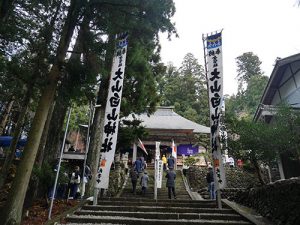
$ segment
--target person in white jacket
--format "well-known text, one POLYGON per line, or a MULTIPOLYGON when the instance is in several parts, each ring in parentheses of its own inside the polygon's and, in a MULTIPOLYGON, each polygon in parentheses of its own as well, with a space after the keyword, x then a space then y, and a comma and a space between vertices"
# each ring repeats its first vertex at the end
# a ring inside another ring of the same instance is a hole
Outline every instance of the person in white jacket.
POLYGON ((70 195, 69 199, 76 199, 77 195, 76 195, 78 191, 78 187, 80 183, 80 170, 79 166, 76 166, 74 171, 72 172, 70 180, 70 195))
POLYGON ((145 172, 144 170, 144 173, 142 177, 141 178, 140 185, 141 183, 142 189, 142 195, 145 196, 147 189, 148 185, 149 177, 146 170, 145 172))

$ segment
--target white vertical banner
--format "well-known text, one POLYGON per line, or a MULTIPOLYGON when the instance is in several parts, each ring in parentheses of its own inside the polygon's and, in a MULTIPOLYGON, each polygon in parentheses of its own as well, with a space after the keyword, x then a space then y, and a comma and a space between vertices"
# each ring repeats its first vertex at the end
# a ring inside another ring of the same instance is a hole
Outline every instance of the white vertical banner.
POLYGON ((159 160, 160 156, 160 142, 156 142, 155 156, 155 159, 158 160, 159 160))
POLYGON ((157 196, 158 180, 158 164, 160 157, 160 142, 155 142, 156 149, 155 150, 155 163, 154 180, 154 199, 157 200, 157 196))
POLYGON ((217 181, 219 188, 223 188, 225 184, 225 176, 224 169, 222 163, 220 144, 219 138, 219 129, 221 113, 222 108, 223 90, 223 80, 222 45, 222 33, 215 33, 217 34, 210 35, 206 37, 206 46, 207 50, 206 54, 207 62, 207 77, 209 98, 210 114, 211 136, 211 142, 213 161, 214 169, 217 181))
POLYGON ((103 135, 102 145, 100 151, 100 157, 97 174, 95 187, 100 188, 107 189, 109 184, 109 176, 111 165, 114 159, 115 151, 117 140, 119 120, 119 116, 121 101, 123 86, 125 67, 127 48, 127 35, 122 35, 118 37, 116 48, 114 55, 112 64, 112 68, 110 76, 110 82, 108 91, 108 95, 105 112, 105 117, 103 135))
POLYGON ((174 140, 172 140, 172 155, 176 160, 177 158, 177 148, 174 142, 174 140))
POLYGON ((157 176, 157 188, 161 188, 162 186, 163 170, 163 164, 162 160, 158 160, 157 176))

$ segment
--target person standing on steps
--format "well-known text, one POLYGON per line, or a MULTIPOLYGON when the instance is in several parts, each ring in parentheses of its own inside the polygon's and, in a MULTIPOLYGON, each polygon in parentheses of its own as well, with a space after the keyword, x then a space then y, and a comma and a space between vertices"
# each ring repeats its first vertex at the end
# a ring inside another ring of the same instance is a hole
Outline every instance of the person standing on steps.
POLYGON ((208 190, 210 194, 210 199, 215 199, 214 181, 214 178, 213 169, 211 165, 209 165, 208 168, 208 172, 206 176, 206 178, 208 186, 208 190))
POLYGON ((132 184, 132 192, 135 196, 136 192, 136 187, 138 178, 138 174, 136 170, 135 171, 134 167, 132 167, 130 173, 131 180, 132 184))
POLYGON ((142 195, 145 196, 146 194, 147 189, 148 185, 149 177, 146 170, 145 172, 144 170, 144 173, 142 177, 141 178, 140 185, 141 183, 142 189, 142 195))
POLYGON ((169 169, 174 168, 175 162, 175 161, 172 155, 170 156, 169 157, 167 160, 168 167, 169 169))
POLYGON ((76 166, 74 171, 71 173, 70 182, 70 195, 69 199, 76 199, 77 197, 78 187, 80 183, 81 178, 80 177, 80 170, 79 166, 76 166))
POLYGON ((143 168, 141 159, 139 157, 134 163, 134 168, 138 173, 139 175, 143 172, 143 168))
POLYGON ((167 167, 167 159, 165 155, 163 155, 162 158, 163 166, 163 170, 166 171, 167 167))
POLYGON ((176 199, 175 186, 176 173, 175 172, 173 169, 173 167, 169 167, 169 171, 168 171, 166 176, 165 176, 167 179, 166 186, 168 189, 168 196, 170 200, 171 198, 172 192, 175 200, 176 199))

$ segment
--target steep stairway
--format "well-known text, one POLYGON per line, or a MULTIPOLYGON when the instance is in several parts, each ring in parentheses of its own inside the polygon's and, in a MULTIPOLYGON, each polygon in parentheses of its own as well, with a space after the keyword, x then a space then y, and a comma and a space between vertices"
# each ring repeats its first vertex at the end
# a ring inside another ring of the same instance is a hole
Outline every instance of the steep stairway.
MULTIPOLYGON (((221 210, 217 208, 215 201, 205 200, 191 200, 184 186, 181 175, 181 171, 177 171, 176 185, 177 199, 168 199, 167 189, 165 186, 166 179, 164 177, 162 188, 158 190, 158 200, 153 200, 154 194, 154 182, 153 175, 154 171, 148 168, 148 172, 150 179, 148 190, 145 196, 141 196, 139 191, 136 196, 131 193, 131 181, 129 179, 120 198, 102 198, 98 200, 98 206, 86 205, 77 211, 72 215, 67 216, 66 220, 68 225, 78 225, 76 224, 89 225, 93 224, 104 225, 115 224, 140 225, 144 224, 151 225, 187 225, 191 224, 224 225, 250 225, 251 223, 237 213, 232 209, 224 206, 221 210)), ((139 185, 139 190, 141 189, 139 185)))
POLYGON ((83 224, 117 224, 140 225, 144 224, 151 225, 151 224, 156 225, 206 224, 223 225, 250 225, 251 223, 247 221, 240 215, 236 214, 234 210, 228 208, 220 209, 216 208, 215 202, 209 201, 181 200, 158 200, 135 198, 137 199, 117 198, 106 198, 99 200, 98 206, 86 205, 84 206, 73 215, 66 218, 68 225, 83 224))
MULTIPOLYGON (((130 178, 129 178, 123 191, 121 195, 121 197, 130 198, 134 198, 138 197, 150 199, 154 199, 154 169, 150 167, 149 169, 149 166, 147 170, 149 177, 149 185, 147 189, 147 192, 145 196, 141 196, 141 187, 139 182, 138 181, 137 187, 137 191, 136 195, 133 195, 132 190, 132 186, 130 178)), ((176 173, 176 178, 175 183, 176 189, 175 187, 176 192, 176 196, 178 200, 182 199, 184 200, 191 199, 188 193, 185 188, 183 180, 181 171, 177 170, 176 173)), ((157 189, 157 198, 158 200, 163 199, 168 199, 168 190, 166 187, 166 180, 165 175, 166 177, 166 172, 163 173, 163 178, 162 187, 157 189)))

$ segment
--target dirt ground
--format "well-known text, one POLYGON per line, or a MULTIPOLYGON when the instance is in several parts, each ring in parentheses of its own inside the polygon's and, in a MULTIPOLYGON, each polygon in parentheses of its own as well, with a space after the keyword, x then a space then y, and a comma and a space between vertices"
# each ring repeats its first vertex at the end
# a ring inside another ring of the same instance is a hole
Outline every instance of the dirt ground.
MULTIPOLYGON (((24 225, 44 225, 48 220, 49 207, 45 202, 45 200, 39 200, 41 201, 36 201, 33 206, 29 208, 27 213, 25 213, 24 217, 21 224, 24 225)), ((67 200, 69 201, 63 200, 55 200, 53 206, 51 216, 52 220, 53 219, 57 216, 79 204, 79 201, 75 200, 67 200)), ((62 219, 61 223, 65 223, 62 219)))

